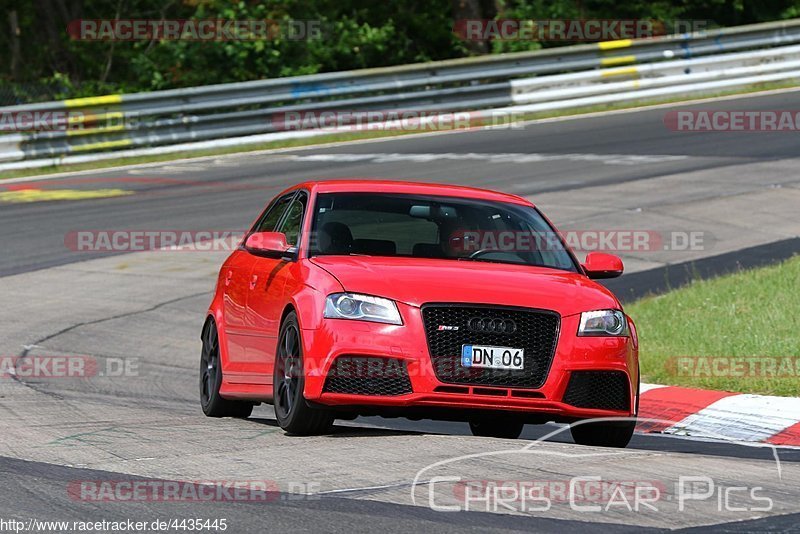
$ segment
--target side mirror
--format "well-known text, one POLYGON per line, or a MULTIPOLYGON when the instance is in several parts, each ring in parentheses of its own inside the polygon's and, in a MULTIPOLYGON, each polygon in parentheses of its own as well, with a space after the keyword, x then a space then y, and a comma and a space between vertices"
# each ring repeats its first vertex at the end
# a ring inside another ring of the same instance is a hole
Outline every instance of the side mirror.
POLYGON ((582 266, 588 277, 592 279, 607 279, 622 276, 624 268, 622 260, 618 257, 611 254, 595 252, 587 254, 586 259, 582 266))
POLYGON ((256 255, 291 260, 295 259, 297 248, 288 245, 285 234, 280 232, 256 232, 249 235, 244 244, 244 248, 249 252, 256 255))

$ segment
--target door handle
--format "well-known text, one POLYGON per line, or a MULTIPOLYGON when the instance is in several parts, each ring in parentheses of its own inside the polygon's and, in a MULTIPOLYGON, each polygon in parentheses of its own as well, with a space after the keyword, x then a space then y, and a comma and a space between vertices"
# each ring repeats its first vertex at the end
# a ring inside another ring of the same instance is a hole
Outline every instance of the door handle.
POLYGON ((256 285, 257 285, 258 275, 252 275, 252 277, 250 283, 250 290, 255 289, 256 285))
POLYGON ((228 286, 230 285, 232 279, 233 273, 233 272, 229 270, 226 274, 225 281, 225 285, 228 286))

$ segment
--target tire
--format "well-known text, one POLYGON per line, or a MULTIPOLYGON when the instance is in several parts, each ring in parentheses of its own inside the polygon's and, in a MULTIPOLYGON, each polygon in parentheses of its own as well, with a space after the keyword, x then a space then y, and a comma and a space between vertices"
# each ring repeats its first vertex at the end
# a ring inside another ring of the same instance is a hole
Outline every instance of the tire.
POLYGON ((296 312, 289 312, 281 327, 275 361, 273 378, 274 396, 273 403, 278 424, 287 433, 297 435, 318 435, 330 432, 334 419, 329 411, 311 406, 307 403, 303 395, 304 384, 303 357, 299 325, 296 312))
POLYGON ((487 437, 511 439, 517 439, 521 434, 525 423, 513 419, 500 417, 491 419, 476 419, 469 422, 470 429, 473 435, 479 437, 487 437))
POLYGON ((249 402, 235 401, 222 398, 219 393, 222 381, 222 373, 218 332, 214 320, 209 318, 204 327, 201 338, 203 345, 201 353, 200 372, 200 397, 202 410, 207 417, 223 417, 248 418, 252 412, 254 404, 249 402))
POLYGON ((580 445, 625 448, 631 440, 636 424, 635 422, 618 422, 600 422, 584 423, 580 422, 571 426, 570 431, 575 442, 580 445))
MULTIPOLYGON (((628 421, 613 421, 605 422, 601 421, 589 423, 578 423, 570 426, 570 431, 576 444, 591 446, 597 446, 623 448, 627 447, 633 435, 636 425, 636 416, 633 416, 632 420, 628 421)), ((640 383, 640 379, 637 388, 635 412, 638 415, 640 383)))

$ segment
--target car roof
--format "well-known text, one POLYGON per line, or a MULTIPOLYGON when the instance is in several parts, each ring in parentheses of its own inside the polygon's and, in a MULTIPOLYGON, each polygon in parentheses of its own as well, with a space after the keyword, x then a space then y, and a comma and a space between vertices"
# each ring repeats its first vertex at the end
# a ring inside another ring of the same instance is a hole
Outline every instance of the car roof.
POLYGON ((533 204, 528 200, 516 195, 472 187, 446 184, 375 179, 340 179, 338 180, 323 180, 302 182, 286 190, 290 191, 296 189, 306 189, 312 192, 323 193, 340 193, 344 192, 361 193, 389 193, 435 195, 498 201, 525 205, 529 206, 533 204))

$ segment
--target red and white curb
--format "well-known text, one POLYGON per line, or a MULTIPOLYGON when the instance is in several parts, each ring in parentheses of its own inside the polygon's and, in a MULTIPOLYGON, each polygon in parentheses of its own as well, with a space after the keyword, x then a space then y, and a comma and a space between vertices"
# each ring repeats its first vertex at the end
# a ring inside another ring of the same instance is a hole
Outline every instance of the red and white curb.
POLYGON ((637 431, 750 442, 758 442, 788 446, 800 446, 800 398, 757 395, 647 384, 642 384, 639 411, 640 422, 637 431))

